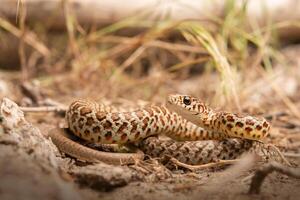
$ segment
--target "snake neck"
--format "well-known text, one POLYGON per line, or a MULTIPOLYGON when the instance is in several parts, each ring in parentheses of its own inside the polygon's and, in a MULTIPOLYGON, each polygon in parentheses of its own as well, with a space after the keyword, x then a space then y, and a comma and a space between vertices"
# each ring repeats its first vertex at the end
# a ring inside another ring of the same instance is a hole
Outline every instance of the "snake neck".
POLYGON ((270 124, 264 119, 260 119, 250 116, 243 116, 226 112, 217 112, 212 109, 206 106, 201 113, 196 111, 186 109, 182 107, 174 105, 168 105, 169 109, 176 112, 184 118, 198 126, 199 126, 211 132, 219 133, 215 134, 225 138, 232 137, 248 139, 253 140, 260 140, 266 137, 269 132, 270 128, 270 124))

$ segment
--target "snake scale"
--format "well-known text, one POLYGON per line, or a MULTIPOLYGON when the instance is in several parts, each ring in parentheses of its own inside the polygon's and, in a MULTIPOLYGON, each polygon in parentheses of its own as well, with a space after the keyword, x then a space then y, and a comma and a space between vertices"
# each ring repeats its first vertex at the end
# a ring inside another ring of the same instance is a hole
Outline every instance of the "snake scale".
MULTIPOLYGON (((260 143, 256 141, 262 139, 269 133, 270 125, 265 119, 239 115, 221 111, 215 111, 196 98, 188 95, 169 95, 165 106, 160 106, 152 105, 129 112, 119 112, 113 107, 86 100, 77 100, 72 103, 66 113, 66 118, 69 127, 69 131, 76 136, 86 141, 93 143, 125 145, 129 143, 138 145, 143 152, 153 157, 159 157, 167 155, 174 157, 180 161, 189 164, 203 164, 216 161, 222 159, 234 159, 249 150, 257 149, 260 143), (158 135, 164 135, 174 140, 162 140, 152 136, 158 135), (231 138, 242 138, 240 139, 229 139, 231 138)), ((98 151, 84 146, 72 141, 69 134, 61 129, 55 129, 50 131, 50 137, 60 150, 72 156, 89 161, 103 161, 112 164, 129 163, 133 163, 135 159, 142 159, 143 155, 140 151, 133 153, 114 153, 98 151)))

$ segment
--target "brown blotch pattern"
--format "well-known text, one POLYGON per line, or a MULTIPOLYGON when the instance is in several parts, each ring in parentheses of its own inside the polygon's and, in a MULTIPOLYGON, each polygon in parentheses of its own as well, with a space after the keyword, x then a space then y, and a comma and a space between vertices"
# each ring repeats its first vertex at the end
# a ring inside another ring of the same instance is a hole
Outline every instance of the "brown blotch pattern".
POLYGON ((88 117, 87 120, 86 125, 88 126, 92 126, 94 122, 94 119, 92 117, 88 117))
POLYGON ((128 125, 128 123, 127 122, 123 122, 122 124, 117 131, 119 133, 123 133, 124 129, 126 129, 128 125))
POLYGON ((100 128, 101 127, 97 126, 92 129, 93 131, 93 133, 100 133, 100 128))
POLYGON ((256 127, 257 130, 261 130, 262 128, 262 126, 258 125, 256 127))
POLYGON ((249 133, 253 130, 251 127, 246 127, 245 130, 248 134, 249 133))
POLYGON ((250 119, 247 119, 245 123, 247 124, 245 125, 249 125, 252 126, 256 123, 252 120, 250 119))
POLYGON ((98 111, 96 114, 96 118, 100 121, 104 120, 106 117, 106 113, 98 111))
POLYGON ((226 121, 223 117, 222 122, 225 126, 226 122, 226 121))
POLYGON ((88 129, 84 131, 85 136, 89 136, 90 135, 90 131, 88 129))
POLYGON ((109 130, 105 135, 105 139, 109 141, 110 140, 112 139, 112 134, 109 130))
POLYGON ((266 127, 266 129, 269 125, 266 121, 263 123, 263 127, 266 127))
POLYGON ((233 125, 231 124, 227 124, 227 127, 230 131, 233 127, 233 125))
POLYGON ((112 127, 112 123, 109 121, 107 119, 103 125, 103 128, 106 129, 108 129, 112 127))
POLYGON ((81 115, 85 115, 90 113, 93 111, 91 109, 87 107, 83 107, 80 111, 80 112, 81 115))
POLYGON ((236 126, 237 126, 241 128, 245 125, 241 122, 236 122, 236 126))
POLYGON ((137 129, 137 123, 134 121, 131 122, 132 129, 131 127, 131 132, 135 132, 137 129))
POLYGON ((234 119, 232 115, 227 115, 226 119, 228 120, 226 121, 233 122, 234 122, 234 119))

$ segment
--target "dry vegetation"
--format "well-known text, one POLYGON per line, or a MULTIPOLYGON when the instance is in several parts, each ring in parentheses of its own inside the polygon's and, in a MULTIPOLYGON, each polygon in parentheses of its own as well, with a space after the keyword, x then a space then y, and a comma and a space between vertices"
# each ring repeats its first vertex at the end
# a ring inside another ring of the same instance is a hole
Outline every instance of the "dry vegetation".
MULTIPOLYGON (((271 122, 273 127, 269 141, 279 147, 294 168, 299 165, 300 151, 300 47, 296 44, 286 43, 277 36, 277 29, 290 22, 273 23, 267 18, 266 25, 262 27, 248 21, 245 12, 246 4, 242 7, 235 6, 235 1, 228 1, 223 18, 212 17, 207 21, 198 21, 188 20, 175 22, 166 16, 159 16, 165 20, 152 21, 145 18, 149 14, 147 10, 104 27, 86 27, 78 22, 67 1, 62 1, 66 26, 66 30, 55 30, 48 28, 47 23, 26 21, 26 8, 20 0, 18 16, 14 22, 0 16, 0 98, 7 97, 24 107, 65 106, 75 99, 84 98, 107 100, 128 105, 139 100, 163 103, 166 96, 171 93, 191 94, 200 98, 215 108, 261 116, 265 116, 271 122)), ((46 187, 52 183, 61 184, 68 182, 59 191, 68 191, 55 196, 60 199, 76 198, 127 199, 143 199, 170 198, 181 199, 187 196, 195 199, 208 197, 218 199, 228 195, 227 199, 249 199, 254 196, 247 193, 254 170, 260 166, 253 160, 254 165, 242 170, 243 163, 225 171, 217 167, 193 171, 180 169, 171 171, 154 160, 128 167, 112 167, 103 164, 82 167, 69 158, 59 158, 58 166, 51 168, 51 161, 38 160, 40 155, 25 158, 32 153, 16 142, 7 142, 7 136, 2 131, 6 128, 0 124, 0 150, 1 154, 0 175, 0 196, 7 197, 17 191, 22 194, 22 189, 14 190, 4 181, 19 182, 18 176, 22 176, 22 183, 17 184, 21 188, 26 184, 32 192, 36 183, 30 178, 35 177, 28 171, 35 170, 42 178, 35 181, 46 187), (31 162, 35 159, 46 164, 40 168, 32 164, 24 164, 24 169, 18 165, 24 162, 23 157, 31 162), (17 157, 9 160, 3 153, 17 157), (17 148, 20 154, 15 155, 11 149, 17 148), (13 166, 8 170, 5 163, 9 163, 13 166), (4 170, 13 175, 8 177, 4 170), (222 185, 218 182, 224 178, 222 185)), ((295 199, 299 196, 299 179, 275 173, 267 177, 261 189, 262 193, 258 198, 295 199)), ((38 127, 46 142, 47 131, 64 123, 63 117, 54 112, 25 113, 26 120, 38 127)), ((49 190, 45 189, 40 195, 25 197, 54 199, 53 193, 57 192, 56 187, 49 190)), ((27 129, 22 129, 15 132, 23 134, 27 129)), ((299 28, 299 22, 294 25, 299 28)))

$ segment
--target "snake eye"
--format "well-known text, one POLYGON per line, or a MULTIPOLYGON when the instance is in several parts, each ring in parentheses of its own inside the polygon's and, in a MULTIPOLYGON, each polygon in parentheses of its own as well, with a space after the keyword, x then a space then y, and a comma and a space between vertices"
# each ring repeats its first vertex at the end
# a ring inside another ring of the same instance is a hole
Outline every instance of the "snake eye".
POLYGON ((190 97, 186 96, 183 98, 183 103, 186 105, 190 105, 191 104, 191 100, 190 97))

